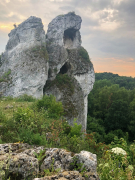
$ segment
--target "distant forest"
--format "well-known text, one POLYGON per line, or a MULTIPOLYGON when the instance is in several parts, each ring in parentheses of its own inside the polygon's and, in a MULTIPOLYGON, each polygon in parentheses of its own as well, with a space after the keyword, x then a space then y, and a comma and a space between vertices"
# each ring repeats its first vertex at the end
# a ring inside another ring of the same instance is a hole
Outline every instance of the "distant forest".
POLYGON ((123 76, 119 76, 118 74, 108 73, 104 72, 106 73, 96 73, 95 76, 95 83, 93 89, 90 93, 88 97, 88 106, 87 133, 95 132, 95 138, 97 142, 104 142, 108 144, 113 140, 116 135, 119 138, 123 137, 124 138, 130 142, 132 142, 135 138, 135 78, 123 76))
POLYGON ((118 74, 109 73, 105 72, 103 73, 95 73, 95 79, 96 81, 106 79, 106 80, 110 80, 111 82, 111 83, 115 84, 119 84, 119 87, 124 87, 129 90, 133 90, 135 87, 135 78, 123 76, 119 76, 118 74))

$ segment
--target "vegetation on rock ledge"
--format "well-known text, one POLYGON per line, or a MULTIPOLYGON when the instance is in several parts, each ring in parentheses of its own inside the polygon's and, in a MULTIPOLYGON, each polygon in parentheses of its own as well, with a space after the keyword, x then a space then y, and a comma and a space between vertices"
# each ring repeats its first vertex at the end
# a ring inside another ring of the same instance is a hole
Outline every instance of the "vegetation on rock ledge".
POLYGON ((31 52, 34 53, 35 58, 37 55, 37 57, 40 56, 41 58, 45 58, 48 62, 49 59, 46 47, 44 46, 46 45, 41 45, 43 46, 36 46, 31 49, 31 52))
POLYGON ((68 89, 69 93, 72 94, 74 93, 74 85, 71 77, 70 77, 66 74, 61 74, 59 73, 53 81, 48 81, 46 84, 45 89, 49 89, 49 88, 54 86, 52 85, 56 85, 59 89, 63 90, 61 89, 65 90, 63 89, 68 89))
POLYGON ((87 51, 82 47, 78 49, 79 54, 81 58, 82 59, 86 61, 86 62, 90 62, 90 59, 87 51))
POLYGON ((2 77, 0 77, 0 82, 8 82, 9 78, 10 73, 11 75, 11 70, 9 69, 8 71, 4 73, 2 77))

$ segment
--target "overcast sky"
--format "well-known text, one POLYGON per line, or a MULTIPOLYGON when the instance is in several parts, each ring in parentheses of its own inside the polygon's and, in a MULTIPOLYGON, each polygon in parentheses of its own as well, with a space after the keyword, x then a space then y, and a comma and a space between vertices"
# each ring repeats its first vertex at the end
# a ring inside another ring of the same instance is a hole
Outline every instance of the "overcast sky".
POLYGON ((135 0, 0 0, 0 53, 4 52, 6 44, 8 40, 8 34, 13 28, 13 23, 19 24, 31 16, 36 16, 41 18, 44 25, 45 32, 47 31, 47 27, 50 21, 58 15, 67 13, 74 10, 76 14, 81 16, 82 20, 81 34, 82 38, 82 46, 87 49, 90 57, 94 65, 95 72, 109 72, 116 73, 120 75, 131 76, 135 77, 135 0))

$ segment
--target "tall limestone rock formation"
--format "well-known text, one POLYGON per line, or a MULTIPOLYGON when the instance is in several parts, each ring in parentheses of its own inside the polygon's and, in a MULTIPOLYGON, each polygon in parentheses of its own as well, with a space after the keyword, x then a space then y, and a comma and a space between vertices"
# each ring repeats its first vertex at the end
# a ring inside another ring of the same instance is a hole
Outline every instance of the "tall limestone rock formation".
POLYGON ((75 15, 75 13, 67 13, 69 14, 57 16, 49 25, 47 33, 45 38, 45 33, 43 29, 43 25, 40 18, 34 17, 29 18, 17 27, 10 32, 9 36, 9 40, 7 44, 6 49, 2 56, 0 64, 0 95, 5 96, 11 96, 16 97, 25 94, 31 95, 37 98, 42 97, 44 93, 48 95, 53 94, 58 101, 62 101, 64 108, 65 113, 65 117, 72 126, 75 117, 78 124, 82 124, 82 128, 86 130, 87 118, 87 99, 88 95, 92 89, 95 80, 95 76, 93 66, 89 58, 87 51, 81 46, 81 42, 80 29, 82 20, 80 16, 75 15))
POLYGON ((47 36, 46 34, 47 49, 49 56, 49 64, 48 79, 46 84, 44 88, 44 94, 48 95, 53 94, 57 100, 62 102, 64 107, 65 115, 66 118, 71 125, 73 124, 74 118, 76 118, 78 124, 82 124, 82 128, 86 130, 87 118, 87 105, 88 107, 87 99, 88 95, 92 89, 95 80, 95 76, 93 66, 90 60, 87 52, 81 45, 81 38, 79 30, 80 29, 82 20, 80 16, 75 15, 75 13, 67 13, 69 14, 59 16, 52 20, 48 27, 47 36))
POLYGON ((39 98, 43 96, 43 88, 45 84, 48 77, 48 65, 47 58, 48 60, 45 42, 45 33, 43 29, 43 25, 41 19, 36 17, 31 17, 22 23, 17 27, 10 32, 9 36, 9 40, 7 44, 6 49, 1 58, 0 75, 0 94, 4 96, 11 96, 16 97, 25 94, 31 95, 37 98, 39 98))

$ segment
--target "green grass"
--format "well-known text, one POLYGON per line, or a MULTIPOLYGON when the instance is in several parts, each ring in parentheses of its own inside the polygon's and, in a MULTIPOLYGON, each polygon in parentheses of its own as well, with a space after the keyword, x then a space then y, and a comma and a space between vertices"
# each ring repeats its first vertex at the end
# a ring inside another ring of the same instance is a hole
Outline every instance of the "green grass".
POLYGON ((28 101, 20 102, 16 102, 16 100, 15 99, 11 100, 2 100, 1 98, 0 103, 0 108, 3 113, 4 114, 5 114, 7 118, 8 118, 12 117, 14 112, 20 107, 25 108, 29 107, 32 103, 33 102, 26 102, 28 101))
POLYGON ((135 179, 135 143, 129 144, 123 138, 119 139, 116 136, 112 144, 106 145, 103 143, 97 143, 95 137, 95 133, 86 134, 81 131, 81 125, 77 125, 76 121, 72 127, 62 118, 62 105, 60 102, 56 102, 55 98, 52 96, 45 96, 40 100, 34 100, 30 97, 26 96, 20 98, 21 102, 19 102, 19 98, 15 98, 9 97, 0 99, 0 122, 2 126, 0 128, 0 143, 13 143, 18 141, 26 143, 33 145, 42 145, 46 147, 53 147, 64 148, 73 153, 78 153, 83 150, 85 150, 97 154, 98 162, 97 169, 99 176, 102 180, 111 180, 116 179, 131 180, 135 179), (121 147, 127 152, 127 156, 118 155, 113 153, 109 150, 116 147, 121 147), (51 137, 48 139, 46 139, 46 135, 47 131, 51 133, 51 137), (10 108, 5 108, 9 105, 14 107, 10 108), (34 102, 27 102, 32 101, 34 102))

